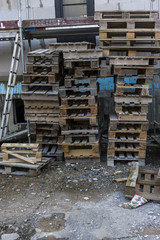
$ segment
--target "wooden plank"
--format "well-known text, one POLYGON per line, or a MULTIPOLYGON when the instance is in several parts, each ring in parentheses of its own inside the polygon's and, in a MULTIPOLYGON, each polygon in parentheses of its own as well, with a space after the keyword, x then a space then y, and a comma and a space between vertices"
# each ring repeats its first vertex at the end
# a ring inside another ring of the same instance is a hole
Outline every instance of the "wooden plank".
MULTIPOLYGON (((28 158, 16 153, 14 153, 11 151, 6 150, 2 150, 2 153, 6 153, 10 155, 14 156, 14 157, 26 162, 33 164, 37 163, 36 162, 36 158, 35 160, 30 160, 32 159, 28 158)), ((9 159, 6 160, 9 161, 9 159)), ((16 163, 16 158, 15 161, 16 163)))
POLYGON ((138 178, 139 168, 139 164, 137 163, 132 163, 132 166, 131 167, 129 176, 127 180, 126 186, 129 187, 135 187, 136 185, 137 180, 138 178))

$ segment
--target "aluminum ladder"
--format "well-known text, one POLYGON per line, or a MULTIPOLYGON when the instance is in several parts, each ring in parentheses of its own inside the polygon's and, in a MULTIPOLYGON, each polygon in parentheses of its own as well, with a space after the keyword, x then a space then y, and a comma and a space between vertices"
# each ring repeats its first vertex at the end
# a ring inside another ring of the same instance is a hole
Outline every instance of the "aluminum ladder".
POLYGON ((15 87, 17 74, 19 62, 21 50, 21 47, 19 37, 19 33, 17 33, 15 38, 14 47, 13 51, 11 65, 8 80, 7 88, 4 105, 2 116, 0 131, 0 139, 1 139, 6 136, 8 127, 10 113, 11 111, 12 102, 13 98, 14 90, 15 87))

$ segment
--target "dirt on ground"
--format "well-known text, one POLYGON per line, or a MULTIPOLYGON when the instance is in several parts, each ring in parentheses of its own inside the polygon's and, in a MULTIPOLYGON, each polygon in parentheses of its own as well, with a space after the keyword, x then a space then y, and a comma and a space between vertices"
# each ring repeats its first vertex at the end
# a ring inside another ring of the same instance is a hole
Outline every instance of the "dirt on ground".
MULTIPOLYGON (((128 165, 117 165, 114 167, 107 167, 106 162, 96 163, 74 163, 56 162, 52 161, 51 165, 43 169, 42 173, 36 177, 17 176, 7 175, 0 175, 0 235, 2 240, 5 239, 38 240, 42 240, 46 239, 51 240, 57 239, 61 240, 65 239, 74 240, 96 240, 100 239, 104 240, 111 239, 160 239, 160 205, 157 203, 150 202, 143 206, 136 209, 126 209, 119 207, 120 203, 130 201, 125 198, 125 182, 119 183, 114 182, 115 178, 121 178, 128 177, 130 168, 128 165), (17 232, 18 238, 10 235, 17 232)), ((150 169, 157 170, 160 166, 159 154, 160 150, 157 148, 149 148, 147 152, 146 165, 143 169, 150 169)))

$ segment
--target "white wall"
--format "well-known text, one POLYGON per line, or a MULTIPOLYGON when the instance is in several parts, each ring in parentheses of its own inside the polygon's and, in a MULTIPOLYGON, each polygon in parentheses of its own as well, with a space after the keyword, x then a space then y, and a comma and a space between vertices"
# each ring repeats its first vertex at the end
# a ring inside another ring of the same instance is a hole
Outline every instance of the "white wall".
MULTIPOLYGON (((53 0, 28 0, 29 4, 29 8, 26 8, 26 0, 21 0, 21 4, 22 16, 23 20, 27 19, 27 9, 29 9, 29 13, 30 19, 43 19, 43 18, 47 19, 51 18, 55 18, 55 1, 53 0)), ((17 0, 11 0, 3 1, 5 0, 0 0, 0 20, 3 21, 12 20, 16 20, 18 19, 17 0)))
POLYGON ((101 10, 105 11, 110 10, 158 10, 158 4, 159 0, 95 0, 95 10, 97 11, 101 11, 101 10))

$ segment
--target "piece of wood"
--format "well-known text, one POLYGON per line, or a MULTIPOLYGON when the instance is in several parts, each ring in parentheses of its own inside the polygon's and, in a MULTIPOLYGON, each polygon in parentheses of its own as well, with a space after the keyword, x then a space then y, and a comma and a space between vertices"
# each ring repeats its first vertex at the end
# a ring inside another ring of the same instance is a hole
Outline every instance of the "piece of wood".
POLYGON ((127 178, 117 178, 119 179, 114 179, 114 181, 118 183, 122 182, 126 182, 127 180, 127 178))
MULTIPOLYGON (((34 164, 37 162, 32 160, 28 157, 28 158, 16 153, 11 152, 13 151, 3 150, 2 153, 6 153, 13 156, 18 159, 22 159, 21 160, 29 163, 34 164)), ((6 160, 9 161, 9 160, 10 159, 6 160)), ((16 158, 15 161, 16 163, 16 158)))
POLYGON ((136 163, 133 163, 131 168, 129 176, 127 180, 126 187, 136 187, 136 183, 138 178, 139 168, 139 164, 135 162, 136 163))

